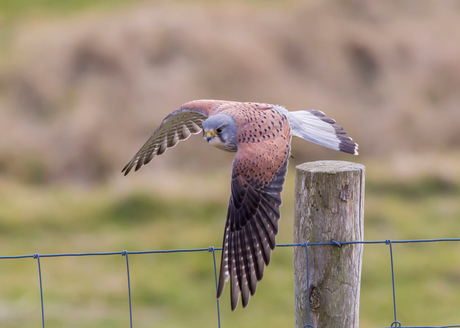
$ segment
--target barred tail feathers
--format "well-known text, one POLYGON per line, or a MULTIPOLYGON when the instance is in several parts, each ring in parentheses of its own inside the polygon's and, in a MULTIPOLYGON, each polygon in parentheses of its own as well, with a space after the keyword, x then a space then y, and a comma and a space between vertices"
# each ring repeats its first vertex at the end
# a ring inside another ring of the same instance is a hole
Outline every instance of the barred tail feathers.
POLYGON ((345 135, 346 133, 342 127, 335 124, 335 120, 326 117, 323 112, 315 110, 303 110, 291 112, 286 111, 290 125, 292 134, 305 140, 333 149, 355 155, 358 155, 358 145, 349 137, 345 135))

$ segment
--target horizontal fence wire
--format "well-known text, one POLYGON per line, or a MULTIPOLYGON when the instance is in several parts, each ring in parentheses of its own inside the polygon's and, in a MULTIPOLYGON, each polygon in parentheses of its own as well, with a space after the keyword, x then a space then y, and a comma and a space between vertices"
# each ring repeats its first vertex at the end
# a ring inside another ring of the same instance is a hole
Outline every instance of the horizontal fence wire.
MULTIPOLYGON (((45 316, 41 266, 39 258, 64 257, 99 256, 120 255, 125 256, 126 262, 128 291, 130 326, 132 328, 133 324, 130 273, 128 255, 175 253, 198 252, 211 252, 213 256, 213 261, 215 282, 216 292, 217 290, 217 274, 215 252, 217 250, 221 250, 221 248, 211 246, 207 248, 185 249, 161 250, 137 251, 99 252, 75 253, 39 254, 37 253, 28 255, 8 256, 0 256, 0 260, 19 259, 31 258, 36 259, 38 264, 39 286, 41 305, 41 317, 42 327, 45 328, 45 316)), ((365 245, 372 244, 382 244, 389 245, 392 281, 393 297, 393 304, 394 320, 389 327, 379 327, 382 328, 391 328, 395 327, 406 328, 449 328, 460 327, 460 325, 436 326, 403 326, 397 319, 396 294, 392 244, 422 243, 445 242, 459 242, 460 238, 441 238, 439 239, 392 240, 364 241, 345 241, 341 242, 333 240, 329 242, 313 243, 301 242, 303 243, 281 244, 277 244, 276 247, 304 247, 306 255, 306 270, 307 286, 309 286, 309 271, 308 248, 318 246, 330 246, 341 247, 345 245, 361 244, 365 245)), ((310 323, 309 310, 309 302, 307 302, 307 321, 302 328, 316 328, 310 323)), ((217 326, 221 328, 219 300, 217 298, 217 326)))

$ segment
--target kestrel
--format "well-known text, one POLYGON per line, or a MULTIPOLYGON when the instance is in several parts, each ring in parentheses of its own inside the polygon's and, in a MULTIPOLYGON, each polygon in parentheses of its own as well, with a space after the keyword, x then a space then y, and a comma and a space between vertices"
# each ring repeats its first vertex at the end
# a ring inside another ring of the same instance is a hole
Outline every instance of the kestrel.
POLYGON ((335 124, 334 120, 317 110, 304 110, 291 112, 281 106, 261 103, 239 102, 212 100, 197 100, 186 103, 166 117, 152 135, 122 171, 126 176, 134 167, 136 171, 143 165, 147 164, 157 155, 161 155, 169 148, 203 130, 203 135, 209 144, 223 150, 236 153, 233 162, 231 182, 231 192, 226 219, 217 292, 217 299, 221 296, 226 282, 230 279, 231 310, 235 310, 241 293, 243 307, 247 307, 250 297, 256 293, 257 282, 262 279, 265 265, 269 265, 271 252, 275 247, 275 237, 278 232, 278 222, 280 218, 281 194, 285 180, 290 153, 291 135, 296 136, 323 146, 351 154, 357 154, 358 145, 345 135, 343 128, 335 124))

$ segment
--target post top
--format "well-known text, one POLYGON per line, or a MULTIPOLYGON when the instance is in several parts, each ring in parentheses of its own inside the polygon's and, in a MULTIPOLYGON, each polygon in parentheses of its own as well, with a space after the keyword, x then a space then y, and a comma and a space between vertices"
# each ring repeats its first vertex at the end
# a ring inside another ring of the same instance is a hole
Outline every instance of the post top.
POLYGON ((334 173, 349 171, 365 171, 365 166, 361 164, 352 162, 344 161, 340 161, 324 160, 322 161, 307 162, 296 166, 296 170, 311 172, 315 172, 334 173))

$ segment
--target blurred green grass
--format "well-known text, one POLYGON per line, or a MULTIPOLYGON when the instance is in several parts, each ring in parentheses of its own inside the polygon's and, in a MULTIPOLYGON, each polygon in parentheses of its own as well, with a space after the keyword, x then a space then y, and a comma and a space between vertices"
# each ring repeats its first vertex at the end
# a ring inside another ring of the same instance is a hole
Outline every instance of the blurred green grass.
MULTIPOLYGON (((1 256, 39 253, 120 251, 124 249, 135 250, 220 247, 227 199, 201 198, 150 191, 145 188, 121 192, 113 187, 98 187, 82 190, 39 186, 25 187, 9 185, 0 189, 0 234, 1 256)), ((136 327, 169 327, 174 326, 215 327, 217 322, 212 255, 209 251, 195 253, 130 255, 134 322, 136 327)), ((125 259, 121 256, 42 258, 46 327, 125 327, 129 321, 125 259)), ((454 234, 460 230, 459 185, 432 177, 401 181, 367 181, 365 216, 365 240, 459 237, 454 234)), ((443 325, 459 323, 460 319, 456 304, 460 304, 460 243, 446 243, 394 245, 398 319, 406 325, 443 325)), ((221 304, 223 326, 254 327, 293 326, 293 306, 292 248, 278 248, 248 309, 230 313, 228 289, 224 293, 221 304)), ((40 305, 36 261, 29 259, 0 261, 0 321, 2 327, 31 327, 40 321, 40 305)), ((389 250, 386 245, 366 245, 364 251, 360 318, 362 327, 388 326, 392 321, 392 298, 389 250)), ((289 173, 283 196, 284 201, 278 243, 292 243, 293 172, 289 173)), ((207 188, 218 190, 228 187, 209 180, 207 188)), ((183 180, 184 188, 190 183, 183 180)), ((221 253, 216 252, 218 262, 221 253)))
MULTIPOLYGON (((70 0, 66 1, 54 0, 0 0, 0 18, 10 22, 18 19, 42 16, 57 15, 73 15, 81 13, 99 11, 105 11, 145 3, 161 3, 161 1, 155 0, 70 0)), ((204 3, 210 4, 214 3, 235 2, 234 0, 230 1, 226 0, 194 0, 193 3, 204 3)), ((252 0, 245 3, 263 4, 266 5, 272 3, 280 3, 279 0, 252 0)), ((190 3, 190 1, 176 0, 168 2, 185 3, 190 3)))
POLYGON ((132 1, 124 0, 72 0, 67 1, 51 0, 0 0, 0 15, 2 18, 7 20, 33 16, 37 15, 68 14, 75 14, 87 11, 100 10, 105 10, 132 3, 146 2, 146 0, 136 0, 132 1))

